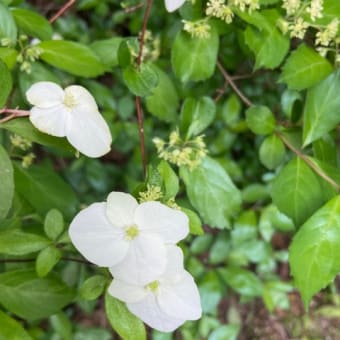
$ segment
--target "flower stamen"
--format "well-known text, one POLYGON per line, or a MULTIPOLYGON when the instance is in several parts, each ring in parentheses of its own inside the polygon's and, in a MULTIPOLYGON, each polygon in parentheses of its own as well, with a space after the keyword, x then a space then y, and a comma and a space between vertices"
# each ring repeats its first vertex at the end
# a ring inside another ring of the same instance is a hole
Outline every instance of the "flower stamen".
POLYGON ((137 226, 136 225, 132 225, 132 226, 127 227, 125 231, 125 238, 130 241, 136 238, 139 234, 139 230, 137 226))

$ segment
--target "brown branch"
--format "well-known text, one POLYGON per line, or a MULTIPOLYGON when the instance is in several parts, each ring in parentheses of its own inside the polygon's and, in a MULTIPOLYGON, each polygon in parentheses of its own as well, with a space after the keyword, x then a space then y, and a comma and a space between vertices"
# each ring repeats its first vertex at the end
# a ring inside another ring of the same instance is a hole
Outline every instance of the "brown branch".
POLYGON ((225 79, 244 103, 245 104, 249 107, 253 105, 251 101, 245 96, 237 86, 233 80, 233 79, 228 73, 223 66, 219 60, 217 63, 217 66, 225 79))
MULTIPOLYGON (((36 260, 36 258, 30 258, 28 259, 0 259, 0 263, 22 263, 35 262, 36 260)), ((61 258, 62 261, 78 262, 79 263, 88 264, 92 265, 93 264, 85 260, 81 259, 66 257, 61 258)))
POLYGON ((304 154, 298 149, 293 146, 282 133, 278 132, 276 132, 276 134, 288 148, 296 154, 296 156, 303 160, 312 170, 322 178, 329 183, 338 191, 340 191, 340 185, 339 185, 330 177, 315 163, 307 156, 304 154))
POLYGON ((21 110, 15 109, 10 109, 4 108, 0 110, 0 114, 6 113, 10 113, 11 114, 7 116, 0 120, 0 124, 3 123, 4 123, 12 119, 20 117, 28 116, 30 115, 30 111, 21 110))
POLYGON ((140 9, 144 6, 144 4, 142 1, 141 3, 134 6, 128 7, 124 9, 124 12, 128 14, 129 13, 135 12, 136 11, 140 9))
POLYGON ((67 11, 76 3, 76 0, 69 0, 58 12, 49 19, 49 22, 52 24, 54 22, 67 11))
MULTIPOLYGON (((143 172, 145 178, 146 176, 146 166, 147 162, 146 157, 145 143, 143 123, 143 114, 141 106, 141 101, 139 96, 136 96, 135 100, 137 113, 138 125, 139 134, 141 151, 143 167, 143 172)), ((138 68, 141 65, 145 40, 145 35, 152 5, 152 0, 147 0, 147 6, 144 15, 142 28, 140 36, 139 47, 139 52, 136 60, 138 68)))

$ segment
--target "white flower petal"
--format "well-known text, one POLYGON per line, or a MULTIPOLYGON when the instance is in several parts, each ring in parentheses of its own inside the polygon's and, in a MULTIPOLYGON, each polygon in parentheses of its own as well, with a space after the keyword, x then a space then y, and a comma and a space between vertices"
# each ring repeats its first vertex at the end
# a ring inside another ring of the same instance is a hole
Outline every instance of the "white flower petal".
POLYGON ((43 82, 38 82, 34 84, 28 89, 26 93, 26 97, 29 103, 40 108, 49 108, 63 103, 64 97, 64 91, 59 85, 52 82, 42 81, 43 82))
POLYGON ((144 299, 150 292, 145 289, 144 287, 140 286, 132 285, 122 281, 115 279, 114 279, 110 285, 108 289, 109 294, 124 302, 129 303, 133 303, 138 302, 144 299))
POLYGON ((189 221, 187 215, 178 210, 170 208, 158 202, 147 202, 139 205, 135 213, 135 223, 144 231, 160 235, 165 243, 174 244, 185 238, 189 232, 189 221))
POLYGON ((70 123, 66 132, 66 136, 70 143, 83 154, 89 157, 98 157, 102 156, 110 151, 112 139, 110 131, 108 126, 104 119, 98 111, 89 106, 81 105, 79 106, 75 106, 71 109, 70 116, 70 123))
POLYGON ((31 112, 29 118, 32 124, 39 130, 50 135, 58 137, 65 137, 68 124, 69 124, 69 113, 63 104, 59 104, 52 107, 47 108, 33 107, 30 112, 31 112))
POLYGON ((134 239, 130 243, 129 251, 121 262, 118 264, 109 268, 112 275, 117 279, 130 283, 138 285, 145 285, 157 279, 165 270, 167 260, 166 255, 166 248, 158 236, 141 234, 134 239))
POLYGON ((183 274, 185 270, 184 271, 183 260, 183 254, 182 249, 178 247, 173 245, 170 245, 166 247, 167 251, 167 264, 164 272, 160 278, 159 279, 160 283, 174 284, 181 280, 183 274))
POLYGON ((165 0, 165 5, 168 12, 172 12, 179 8, 184 4, 185 0, 165 0))
POLYGON ((138 205, 137 201, 132 195, 122 192, 111 192, 107 198, 107 204, 106 213, 108 218, 113 225, 117 227, 126 227, 134 225, 134 213, 138 205))
POLYGON ((200 297, 197 287, 192 277, 189 273, 185 271, 182 275, 182 279, 174 285, 170 285, 162 284, 159 288, 159 292, 157 296, 157 300, 162 311, 168 315, 174 317, 178 317, 187 320, 196 320, 200 318, 202 313, 200 297))
POLYGON ((126 255, 130 244, 125 239, 125 235, 122 230, 114 227, 107 219, 105 210, 106 208, 106 203, 94 203, 87 208, 79 212, 73 220, 69 229, 69 234, 73 244, 84 257, 97 265, 107 267, 115 265, 121 261, 126 255))
POLYGON ((76 104, 76 106, 84 106, 84 107, 92 110, 93 111, 98 111, 98 108, 95 100, 91 93, 88 90, 81 86, 76 85, 72 85, 70 86, 65 88, 65 97, 71 97, 74 101, 76 104))
POLYGON ((138 317, 147 324, 151 327, 162 332, 171 332, 173 331, 185 322, 185 320, 171 317, 163 312, 160 308, 153 293, 146 296, 146 298, 139 302, 135 303, 127 303, 127 307, 129 311, 138 317))

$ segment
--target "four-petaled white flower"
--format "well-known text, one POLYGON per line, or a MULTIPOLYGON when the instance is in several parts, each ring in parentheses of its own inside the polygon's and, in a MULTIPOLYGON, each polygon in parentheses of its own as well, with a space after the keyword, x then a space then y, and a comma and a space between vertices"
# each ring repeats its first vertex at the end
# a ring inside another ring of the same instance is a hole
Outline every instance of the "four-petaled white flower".
POLYGON ((72 241, 76 248, 90 261, 100 266, 109 267, 111 272, 114 277, 125 282, 144 285, 152 281, 164 272, 167 263, 166 246, 175 244, 187 236, 189 229, 187 216, 182 212, 168 207, 158 202, 150 201, 139 205, 132 195, 120 192, 111 192, 108 197, 106 203, 95 203, 83 210, 75 217, 70 226, 69 233, 72 241))
POLYGON ((167 265, 163 274, 156 279, 146 285, 128 284, 118 279, 114 279, 109 288, 108 293, 126 303, 128 309, 134 314, 151 327, 163 332, 171 332, 181 325, 187 320, 196 320, 200 318, 202 313, 199 293, 196 285, 192 277, 183 267, 183 255, 181 249, 175 246, 167 246, 167 265))
POLYGON ((29 118, 33 125, 39 130, 45 133, 58 137, 66 137, 73 146, 82 153, 90 157, 99 157, 109 152, 112 139, 109 127, 99 112, 97 105, 93 97, 85 88, 75 85, 67 87, 64 91, 59 85, 52 82, 38 82, 31 86, 26 93, 27 101, 34 106, 31 110, 29 118))
POLYGON ((168 12, 172 12, 176 10, 182 6, 186 0, 165 0, 165 5, 168 12))

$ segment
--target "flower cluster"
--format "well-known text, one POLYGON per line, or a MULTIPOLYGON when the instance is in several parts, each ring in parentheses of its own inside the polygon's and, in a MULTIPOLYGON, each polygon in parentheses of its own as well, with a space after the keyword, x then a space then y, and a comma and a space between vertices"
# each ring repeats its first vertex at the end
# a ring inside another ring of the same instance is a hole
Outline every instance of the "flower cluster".
POLYGON ((190 170, 192 170, 200 165, 202 160, 207 154, 207 150, 202 135, 198 136, 191 140, 182 140, 178 132, 179 131, 172 131, 169 137, 169 142, 165 142, 165 141, 157 137, 153 139, 153 141, 156 147, 159 157, 169 162, 178 166, 188 166, 190 170))
POLYGON ((163 194, 160 186, 158 186, 147 184, 147 190, 139 193, 139 201, 142 202, 152 201, 156 201, 160 200, 163 196, 163 194))
POLYGON ((184 25, 183 30, 187 32, 194 38, 205 39, 210 37, 210 28, 211 28, 206 19, 202 19, 204 20, 191 21, 183 20, 182 21, 184 25))
POLYGON ((108 197, 106 202, 92 204, 77 215, 72 222, 69 230, 70 238, 77 249, 90 261, 100 266, 108 267, 113 279, 108 291, 113 296, 126 303, 128 309, 151 327, 164 332, 172 331, 188 320, 198 320, 201 315, 201 304, 197 287, 192 277, 183 267, 183 252, 175 244, 187 236, 189 229, 187 216, 182 212, 168 207, 158 202, 150 201, 138 204, 134 197, 128 194, 120 192, 111 192, 108 197))
POLYGON ((15 151, 14 155, 12 152, 12 156, 21 159, 21 163, 24 168, 28 168, 33 162, 35 158, 35 156, 33 152, 29 152, 32 146, 32 143, 28 140, 18 135, 14 134, 10 136, 10 140, 12 148, 10 148, 15 150, 15 151))
POLYGON ((26 93, 27 101, 34 106, 31 110, 29 118, 32 123, 38 130, 56 137, 66 137, 71 144, 82 153, 90 157, 99 157, 109 152, 112 139, 109 127, 99 112, 96 102, 90 93, 84 88, 80 86, 74 85, 68 87, 64 90, 58 85, 52 82, 38 82, 31 86, 26 93))

